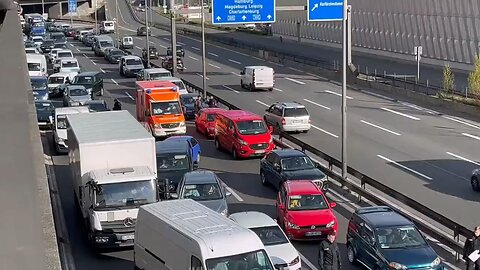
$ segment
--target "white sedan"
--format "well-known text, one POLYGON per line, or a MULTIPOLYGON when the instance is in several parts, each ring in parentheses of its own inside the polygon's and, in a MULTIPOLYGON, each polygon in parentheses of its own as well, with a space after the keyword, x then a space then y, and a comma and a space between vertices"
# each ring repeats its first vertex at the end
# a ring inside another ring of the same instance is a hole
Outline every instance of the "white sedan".
POLYGON ((264 213, 253 211, 241 212, 232 214, 228 217, 243 227, 250 229, 257 234, 264 245, 268 254, 276 268, 277 269, 283 268, 285 270, 297 270, 301 269, 301 262, 298 251, 295 249, 277 223, 277 222, 264 213))

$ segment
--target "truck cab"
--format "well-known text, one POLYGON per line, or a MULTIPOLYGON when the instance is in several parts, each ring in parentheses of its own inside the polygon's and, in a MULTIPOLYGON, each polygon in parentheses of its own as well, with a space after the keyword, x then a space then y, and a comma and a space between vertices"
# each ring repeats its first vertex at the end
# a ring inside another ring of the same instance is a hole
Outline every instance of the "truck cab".
POLYGON ((163 138, 174 135, 182 135, 186 134, 186 129, 185 120, 180 102, 180 95, 178 91, 178 87, 173 83, 165 81, 137 81, 136 84, 137 91, 136 96, 136 108, 137 120, 145 125, 155 138, 163 138))

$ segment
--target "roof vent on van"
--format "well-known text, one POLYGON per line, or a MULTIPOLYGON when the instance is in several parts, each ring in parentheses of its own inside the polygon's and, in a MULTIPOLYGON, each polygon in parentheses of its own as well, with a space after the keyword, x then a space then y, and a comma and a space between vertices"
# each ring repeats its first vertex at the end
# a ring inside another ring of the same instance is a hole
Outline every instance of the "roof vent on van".
POLYGON ((357 214, 366 214, 371 213, 388 212, 393 212, 393 211, 390 207, 386 206, 373 206, 371 207, 364 207, 357 210, 357 214))
POLYGON ((129 167, 125 168, 121 168, 111 169, 109 170, 110 174, 122 174, 133 173, 134 171, 134 169, 129 167))

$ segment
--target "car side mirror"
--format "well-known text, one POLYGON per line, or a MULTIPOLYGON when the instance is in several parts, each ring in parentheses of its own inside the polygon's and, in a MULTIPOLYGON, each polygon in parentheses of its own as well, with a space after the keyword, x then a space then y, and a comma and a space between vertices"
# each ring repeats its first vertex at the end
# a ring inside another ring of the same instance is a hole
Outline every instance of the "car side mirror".
POLYGON ((268 129, 270 133, 274 133, 272 132, 274 131, 273 126, 269 126, 268 129))
POLYGON ((228 197, 232 196, 232 193, 228 191, 226 191, 225 196, 228 197))
POLYGON ((329 204, 330 208, 333 208, 337 206, 336 202, 330 202, 329 204))
POLYGON ((178 199, 178 194, 176 193, 170 193, 170 197, 173 199, 178 199))
POLYGON ((279 164, 274 164, 273 166, 276 171, 280 171, 281 169, 279 164))

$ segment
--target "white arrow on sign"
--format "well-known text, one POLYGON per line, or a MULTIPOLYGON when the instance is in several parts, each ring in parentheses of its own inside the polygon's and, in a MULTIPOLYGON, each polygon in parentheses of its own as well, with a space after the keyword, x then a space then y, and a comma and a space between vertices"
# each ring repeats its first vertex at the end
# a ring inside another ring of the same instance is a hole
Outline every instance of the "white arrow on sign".
POLYGON ((244 20, 246 20, 246 16, 244 14, 242 18, 244 20))
POLYGON ((317 9, 319 5, 318 4, 317 2, 316 4, 314 4, 313 8, 311 9, 312 13, 315 9, 317 9))
POLYGON ((216 19, 218 20, 216 21, 218 21, 222 20, 221 19, 220 15, 219 17, 218 15, 216 19))
POLYGON ((269 20, 273 17, 270 15, 271 14, 267 15, 267 19, 269 19, 269 20))

